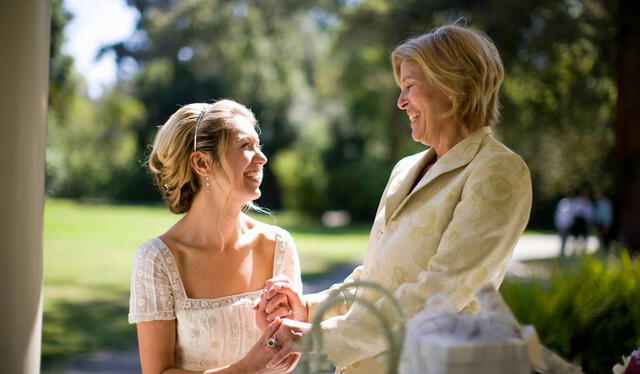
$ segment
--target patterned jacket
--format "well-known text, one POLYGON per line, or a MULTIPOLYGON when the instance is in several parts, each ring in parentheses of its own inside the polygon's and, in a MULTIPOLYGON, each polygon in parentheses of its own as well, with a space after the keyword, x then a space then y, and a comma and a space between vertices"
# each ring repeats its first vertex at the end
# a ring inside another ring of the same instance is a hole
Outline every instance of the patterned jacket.
MULTIPOLYGON (((404 158, 395 166, 382 196, 372 228, 364 261, 345 281, 362 280, 377 282, 391 291, 399 302, 407 319, 422 309, 427 299, 437 293, 445 293, 459 309, 473 311, 476 307, 472 296, 485 284, 491 282, 497 289, 505 276, 514 248, 528 221, 532 202, 531 180, 527 166, 520 157, 494 138, 489 127, 484 127, 473 132, 443 155, 424 176, 411 192, 411 187, 426 163, 436 155, 432 149, 404 158)), ((344 304, 329 311, 322 323, 324 346, 331 361, 344 373, 384 373, 387 344, 374 320, 361 304, 352 302, 355 295, 374 302, 380 311, 393 317, 389 303, 376 292, 362 289, 346 295, 344 304)), ((326 299, 330 290, 306 296, 312 316, 319 303, 326 299)))

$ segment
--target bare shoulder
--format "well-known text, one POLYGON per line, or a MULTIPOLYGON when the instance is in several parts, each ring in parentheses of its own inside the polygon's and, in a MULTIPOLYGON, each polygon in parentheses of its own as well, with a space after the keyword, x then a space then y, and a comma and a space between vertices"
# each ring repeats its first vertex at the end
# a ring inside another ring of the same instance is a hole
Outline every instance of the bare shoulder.
POLYGON ((259 247, 269 251, 274 251, 280 241, 287 240, 290 236, 287 231, 277 226, 261 222, 248 216, 246 216, 247 227, 258 244, 259 247))

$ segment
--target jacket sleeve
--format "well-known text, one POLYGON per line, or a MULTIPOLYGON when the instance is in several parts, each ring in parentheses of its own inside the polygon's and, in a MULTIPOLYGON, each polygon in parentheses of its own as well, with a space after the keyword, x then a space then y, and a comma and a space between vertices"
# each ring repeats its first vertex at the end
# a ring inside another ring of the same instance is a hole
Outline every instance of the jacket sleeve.
MULTIPOLYGON (((477 291, 489 281, 497 288, 504 277, 515 246, 529 219, 532 197, 530 175, 525 163, 515 154, 505 152, 480 161, 470 173, 463 187, 460 199, 453 212, 452 219, 444 231, 435 253, 429 260, 425 269, 417 274, 416 278, 404 282, 392 293, 402 308, 406 319, 410 318, 423 308, 426 300, 436 293, 443 293, 448 296, 459 310, 469 305, 477 291)), ((330 360, 338 367, 344 367, 369 357, 374 357, 387 349, 387 344, 381 335, 374 319, 362 308, 354 306, 348 313, 325 320, 322 324, 325 346, 330 360)), ((390 302, 384 297, 376 302, 376 307, 392 321, 398 321, 390 302)))
MULTIPOLYGON (((329 289, 313 294, 309 294, 304 296, 308 304, 310 321, 312 320, 319 305, 327 299, 331 293, 344 284, 355 281, 360 279, 362 270, 362 266, 358 266, 354 270, 343 282, 332 285, 329 289)), ((346 313, 350 307, 355 296, 355 289, 349 289, 342 292, 342 302, 327 310, 323 317, 328 318, 346 313)))

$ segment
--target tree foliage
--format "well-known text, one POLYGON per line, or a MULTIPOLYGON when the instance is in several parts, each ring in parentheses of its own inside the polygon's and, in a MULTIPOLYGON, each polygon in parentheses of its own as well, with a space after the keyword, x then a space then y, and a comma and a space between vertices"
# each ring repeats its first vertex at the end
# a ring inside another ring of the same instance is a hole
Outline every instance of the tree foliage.
POLYGON ((52 0, 51 7, 50 41, 49 86, 49 117, 53 116, 57 120, 61 121, 65 119, 65 108, 69 105, 69 101, 77 94, 77 79, 74 78, 72 69, 73 65, 73 59, 69 56, 63 54, 61 50, 65 39, 64 28, 72 18, 71 14, 64 9, 62 5, 62 0, 52 0))
POLYGON ((61 0, 52 1, 50 73, 48 129, 47 134, 46 187, 48 195, 79 198, 112 198, 128 188, 124 181, 129 180, 135 167, 135 156, 137 148, 133 134, 133 125, 142 115, 144 109, 136 99, 116 89, 108 92, 98 101, 91 100, 84 92, 86 88, 83 79, 75 70, 72 58, 62 53, 61 47, 64 41, 64 28, 71 19, 71 15, 64 9, 61 0))
POLYGON ((392 2, 377 0, 230 0, 129 0, 129 4, 139 10, 141 17, 132 38, 102 49, 116 52, 122 78, 115 91, 134 100, 127 105, 143 108, 126 126, 134 143, 131 167, 108 165, 124 175, 118 188, 106 188, 111 198, 140 200, 155 199, 143 163, 157 126, 161 125, 180 105, 230 97, 252 108, 260 121, 265 151, 272 161, 267 168, 261 204, 274 208, 285 207, 317 214, 327 209, 347 209, 358 219, 370 220, 393 164, 402 157, 423 148, 410 140, 407 116, 395 107, 398 90, 393 80, 389 58, 392 48, 404 39, 457 20, 486 33, 494 40, 504 60, 506 76, 502 91, 502 120, 495 130, 497 136, 525 158, 533 174, 535 197, 533 224, 549 224, 552 205, 561 195, 584 186, 612 191, 619 183, 609 171, 615 138, 612 125, 617 96, 615 60, 619 8, 603 0, 519 1, 477 0, 401 0, 392 2))
MULTIPOLYGON (((226 97, 232 98, 248 106, 256 113, 261 126, 265 152, 274 157, 280 150, 291 146, 294 140, 308 128, 320 126, 330 118, 323 95, 329 95, 328 88, 322 93, 322 86, 326 84, 317 63, 325 61, 317 56, 325 53, 329 40, 320 14, 315 16, 310 2, 273 0, 255 2, 194 0, 180 2, 136 1, 131 2, 142 14, 136 33, 130 40, 108 47, 116 52, 120 63, 133 60, 139 67, 139 71, 131 81, 123 83, 124 88, 142 102, 146 109, 146 115, 137 125, 138 159, 145 158, 157 126, 162 124, 179 106, 193 102, 204 102, 226 97)), ((268 167, 263 186, 264 204, 270 206, 280 206, 279 187, 268 167)), ((133 198, 145 198, 148 194, 145 188, 137 191, 133 185, 129 191, 133 198)))
POLYGON ((503 58, 506 76, 502 91, 502 121, 496 128, 496 135, 525 158, 533 174, 537 204, 533 219, 539 223, 550 216, 544 201, 554 202, 559 196, 581 187, 598 187, 611 188, 614 181, 608 171, 607 159, 613 145, 612 112, 616 98, 616 89, 612 74, 609 42, 613 36, 614 19, 603 1, 543 1, 524 2, 516 1, 406 1, 394 2, 364 1, 357 7, 344 9, 343 16, 346 26, 340 37, 340 47, 348 56, 344 66, 349 102, 348 112, 355 117, 351 124, 366 123, 368 133, 366 137, 368 145, 374 138, 382 141, 384 152, 393 162, 412 149, 405 131, 407 121, 393 106, 396 90, 393 86, 388 56, 393 47, 406 38, 425 32, 443 24, 457 21, 484 32, 494 40, 503 58))

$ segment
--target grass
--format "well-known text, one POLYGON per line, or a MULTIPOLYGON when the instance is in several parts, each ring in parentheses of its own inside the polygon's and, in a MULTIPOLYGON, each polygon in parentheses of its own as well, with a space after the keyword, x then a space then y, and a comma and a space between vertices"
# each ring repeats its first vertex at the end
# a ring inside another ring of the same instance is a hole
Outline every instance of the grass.
MULTIPOLYGON (((44 365, 61 358, 88 351, 130 345, 135 339, 135 329, 127 323, 130 270, 135 252, 141 243, 166 231, 179 217, 171 214, 165 207, 121 205, 84 204, 65 200, 47 200, 45 208, 44 246, 44 295, 45 299, 42 354, 44 365)), ((368 225, 353 226, 337 229, 326 228, 313 221, 292 213, 257 217, 265 222, 277 224, 289 230, 295 239, 301 259, 304 280, 327 274, 335 264, 347 262, 358 262, 365 250, 368 236, 368 225)))

